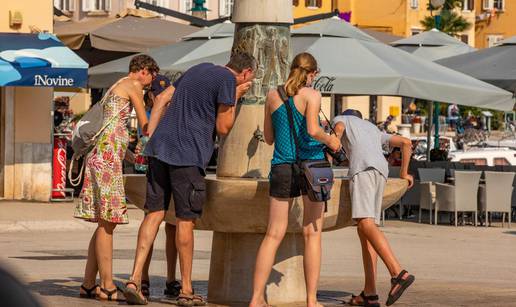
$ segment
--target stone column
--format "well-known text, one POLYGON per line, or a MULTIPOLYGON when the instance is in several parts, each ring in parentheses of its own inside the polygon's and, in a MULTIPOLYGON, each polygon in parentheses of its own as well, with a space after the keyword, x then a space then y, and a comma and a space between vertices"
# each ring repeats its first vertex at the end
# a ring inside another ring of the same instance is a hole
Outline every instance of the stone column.
MULTIPOLYGON (((264 112, 264 103, 268 91, 285 82, 288 76, 291 55, 290 46, 290 25, 293 21, 292 16, 292 4, 290 0, 237 0, 234 5, 233 21, 236 25, 232 52, 246 52, 251 54, 258 60, 258 69, 252 86, 237 109, 237 116, 233 129, 221 143, 217 171, 218 180, 229 178, 268 178, 273 147, 259 141, 263 132, 264 112)), ((263 230, 256 233, 214 232, 208 292, 208 301, 233 305, 249 302, 252 292, 252 283, 256 254, 264 235, 263 230)), ((304 301, 306 297, 302 262, 303 238, 299 232, 286 235, 278 252, 272 273, 266 287, 266 296, 270 304, 280 304, 304 301)), ((259 206, 268 207, 266 197, 259 206)), ((234 215, 234 223, 240 223, 238 215, 234 215)))
POLYGON ((233 21, 236 25, 233 48, 232 52, 247 52, 253 54, 258 61, 258 70, 251 89, 244 98, 243 103, 238 106, 236 122, 230 134, 222 141, 218 162, 217 177, 224 177, 267 178, 269 171, 273 147, 259 141, 259 135, 263 131, 264 103, 267 92, 285 82, 288 76, 291 55, 290 46, 290 33, 289 26, 293 22, 291 1, 285 0, 237 0, 234 5, 233 16, 233 21))

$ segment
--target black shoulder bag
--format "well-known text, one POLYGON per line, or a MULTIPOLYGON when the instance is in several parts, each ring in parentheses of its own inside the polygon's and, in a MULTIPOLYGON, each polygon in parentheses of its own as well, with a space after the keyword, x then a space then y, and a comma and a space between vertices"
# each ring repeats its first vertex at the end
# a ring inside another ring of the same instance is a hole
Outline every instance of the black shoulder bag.
POLYGON ((292 108, 288 102, 289 98, 283 86, 278 86, 278 92, 285 105, 287 111, 290 129, 292 136, 294 140, 295 148, 296 164, 299 168, 300 175, 305 179, 308 197, 311 201, 318 202, 325 202, 326 206, 331 197, 331 191, 334 181, 333 172, 331 168, 331 164, 326 160, 311 160, 301 161, 299 155, 299 142, 297 134, 295 130, 292 108))

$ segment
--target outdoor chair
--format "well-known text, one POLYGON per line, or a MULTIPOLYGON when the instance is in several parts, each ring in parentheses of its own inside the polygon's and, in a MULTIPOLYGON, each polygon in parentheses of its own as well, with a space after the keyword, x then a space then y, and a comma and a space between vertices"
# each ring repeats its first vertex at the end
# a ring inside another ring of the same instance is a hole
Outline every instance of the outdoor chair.
POLYGON ((478 196, 478 210, 485 213, 485 226, 487 227, 489 223, 489 213, 494 212, 502 212, 502 227, 504 227, 506 213, 508 216, 509 229, 511 225, 511 201, 513 189, 513 184, 515 175, 514 172, 489 172, 489 171, 485 173, 485 178, 486 180, 485 185, 480 185, 478 196))
POLYGON ((455 226, 458 227, 458 212, 474 212, 475 226, 477 225, 477 195, 481 172, 471 171, 455 171, 455 185, 436 183, 435 219, 435 223, 438 224, 438 215, 439 211, 454 212, 455 222, 455 226))
POLYGON ((420 184, 419 182, 420 190, 419 215, 419 223, 421 223, 422 217, 422 209, 429 210, 429 223, 432 224, 432 210, 434 210, 435 196, 435 187, 434 183, 444 183, 445 179, 445 169, 441 168, 422 168, 418 170, 420 179, 420 184))

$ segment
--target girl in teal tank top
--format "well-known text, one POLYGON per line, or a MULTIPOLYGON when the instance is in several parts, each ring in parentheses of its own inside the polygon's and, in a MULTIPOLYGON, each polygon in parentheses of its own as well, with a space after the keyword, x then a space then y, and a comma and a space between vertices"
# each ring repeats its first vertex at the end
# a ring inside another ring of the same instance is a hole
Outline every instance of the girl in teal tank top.
MULTIPOLYGON (((296 162, 296 156, 295 143, 293 139, 288 118, 287 109, 285 105, 282 105, 271 114, 272 121, 274 132, 274 151, 271 163, 274 165, 296 162)), ((299 156, 300 160, 319 160, 324 159, 323 149, 324 145, 309 135, 307 131, 307 124, 305 116, 298 111, 295 105, 292 97, 290 97, 288 101, 293 114, 294 126, 299 142, 299 156)))
MULTIPOLYGON (((264 296, 265 287, 274 262, 277 250, 288 226, 289 205, 295 197, 303 195, 303 232, 309 235, 305 236, 305 253, 306 307, 322 307, 317 301, 317 283, 320 273, 321 245, 321 236, 324 202, 312 202, 306 195, 306 182, 298 170, 296 163, 296 151, 295 142, 292 135, 286 105, 276 91, 272 91, 268 94, 265 106, 264 135, 265 142, 269 145, 274 145, 274 150, 269 180, 270 210, 267 232, 258 252, 254 274, 253 295, 249 307, 256 307, 268 306, 264 296)), ((307 53, 301 53, 294 58, 288 80, 285 85, 285 90, 290 98, 286 101, 292 110, 293 125, 297 135, 299 146, 298 151, 300 160, 315 160, 324 159, 323 146, 327 146, 332 150, 337 151, 340 147, 340 141, 337 137, 326 134, 320 124, 318 115, 320 110, 321 100, 321 94, 310 87, 318 72, 317 63, 313 56, 307 53)))

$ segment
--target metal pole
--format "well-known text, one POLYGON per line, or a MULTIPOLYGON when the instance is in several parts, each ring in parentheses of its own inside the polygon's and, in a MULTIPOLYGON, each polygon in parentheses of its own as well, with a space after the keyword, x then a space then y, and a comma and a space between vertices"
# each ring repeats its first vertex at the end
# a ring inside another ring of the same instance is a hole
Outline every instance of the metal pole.
POLYGON ((370 95, 372 96, 369 96, 369 121, 375 125, 376 125, 377 121, 377 102, 378 96, 374 95, 370 95))
POLYGON ((428 123, 427 132, 427 146, 426 159, 429 163, 430 161, 431 139, 432 130, 433 118, 433 111, 434 113, 433 106, 433 102, 427 101, 428 108, 428 112, 427 125, 428 123))
POLYGON ((439 149, 439 127, 440 107, 440 103, 438 102, 434 102, 434 123, 435 127, 434 138, 434 149, 439 149))

